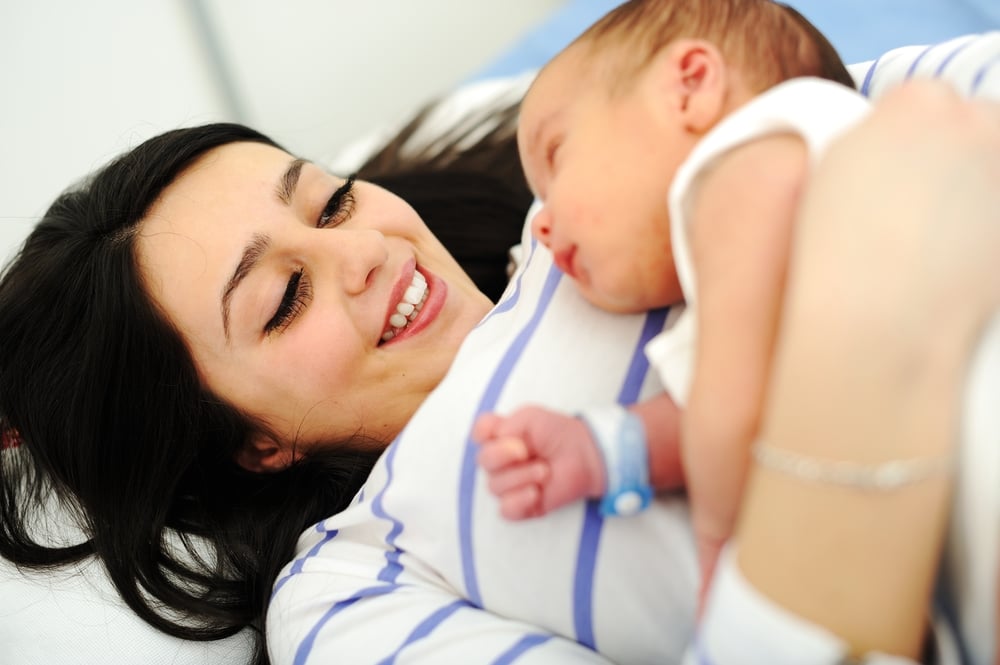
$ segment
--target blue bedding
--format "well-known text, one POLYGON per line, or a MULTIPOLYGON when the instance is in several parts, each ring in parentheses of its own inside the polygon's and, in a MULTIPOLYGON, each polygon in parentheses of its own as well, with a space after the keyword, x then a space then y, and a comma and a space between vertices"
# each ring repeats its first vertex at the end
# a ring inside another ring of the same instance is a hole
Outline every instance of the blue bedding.
MULTIPOLYGON (((812 21, 830 40, 848 64, 867 61, 892 48, 915 44, 931 44, 964 34, 1000 29, 1000 2, 995 0, 830 0, 788 0, 787 4, 795 8, 812 21)), ((568 0, 565 5, 536 27, 528 31, 506 51, 474 76, 473 80, 516 74, 542 65, 603 14, 619 4, 621 0, 568 0)))

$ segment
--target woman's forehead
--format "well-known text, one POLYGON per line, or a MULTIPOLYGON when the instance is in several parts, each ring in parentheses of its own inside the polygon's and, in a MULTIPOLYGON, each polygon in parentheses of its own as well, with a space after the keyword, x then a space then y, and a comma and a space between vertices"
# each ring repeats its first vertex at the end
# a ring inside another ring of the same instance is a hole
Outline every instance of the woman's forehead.
POLYGON ((201 157, 183 172, 163 191, 140 224, 140 238, 148 239, 158 233, 171 232, 196 237, 215 232, 220 227, 227 227, 234 231, 249 226, 255 220, 265 219, 280 208, 289 206, 290 193, 286 190, 294 187, 301 178, 310 179, 321 173, 315 166, 294 158, 280 149, 265 144, 235 143, 216 148, 201 157), (289 180, 289 171, 294 171, 294 183, 289 180))
POLYGON ((284 171, 296 160, 293 156, 278 148, 267 144, 248 142, 236 142, 214 148, 197 159, 191 166, 184 170, 163 192, 168 195, 171 189, 181 189, 193 186, 216 186, 250 184, 257 180, 266 178, 275 188, 279 185, 284 171))

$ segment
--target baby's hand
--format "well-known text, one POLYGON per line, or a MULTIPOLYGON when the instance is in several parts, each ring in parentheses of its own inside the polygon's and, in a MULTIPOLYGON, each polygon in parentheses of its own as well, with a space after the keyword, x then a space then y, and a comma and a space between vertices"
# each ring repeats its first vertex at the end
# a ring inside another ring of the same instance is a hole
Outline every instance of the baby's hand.
POLYGON ((577 418, 536 407, 524 407, 507 416, 486 413, 478 419, 473 428, 473 438, 482 445, 477 460, 489 477, 489 489, 500 499, 501 513, 506 519, 521 519, 539 516, 579 499, 602 496, 605 488, 603 461, 586 425, 577 418))

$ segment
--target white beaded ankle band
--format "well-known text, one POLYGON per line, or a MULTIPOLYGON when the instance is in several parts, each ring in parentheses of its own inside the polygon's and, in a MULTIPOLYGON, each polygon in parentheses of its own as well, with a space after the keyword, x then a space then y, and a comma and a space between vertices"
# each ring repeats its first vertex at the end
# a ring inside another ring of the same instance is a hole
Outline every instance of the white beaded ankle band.
POLYGON ((878 464, 866 465, 853 462, 830 460, 806 456, 786 450, 768 446, 758 441, 753 448, 753 459, 764 468, 775 470, 805 481, 824 483, 877 491, 889 491, 933 477, 950 473, 955 469, 957 457, 953 454, 939 457, 892 460, 878 464))

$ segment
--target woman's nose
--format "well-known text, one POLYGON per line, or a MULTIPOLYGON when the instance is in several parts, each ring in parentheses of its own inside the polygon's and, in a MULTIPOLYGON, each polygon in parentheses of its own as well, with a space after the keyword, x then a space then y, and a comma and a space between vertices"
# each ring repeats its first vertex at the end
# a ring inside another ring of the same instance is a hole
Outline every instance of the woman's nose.
POLYGON ((362 293, 370 286, 377 272, 387 262, 389 255, 385 236, 379 231, 372 229, 334 229, 322 231, 321 241, 328 245, 324 260, 330 261, 333 269, 337 272, 344 291, 352 295, 362 293))
POLYGON ((544 205, 534 216, 531 223, 531 230, 534 237, 545 246, 550 248, 553 219, 548 206, 544 205))

